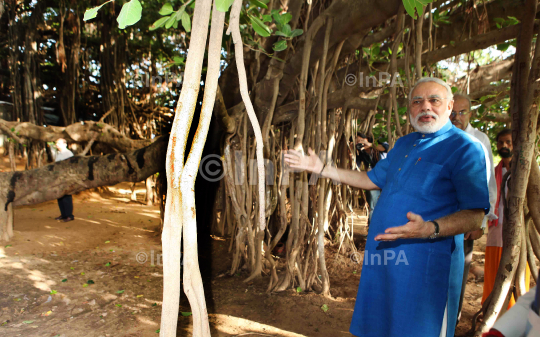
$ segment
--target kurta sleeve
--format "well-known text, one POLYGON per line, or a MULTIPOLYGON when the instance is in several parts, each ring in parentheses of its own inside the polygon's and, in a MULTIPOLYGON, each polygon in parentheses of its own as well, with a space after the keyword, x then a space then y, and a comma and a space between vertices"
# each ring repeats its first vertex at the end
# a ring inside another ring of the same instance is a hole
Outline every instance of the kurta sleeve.
POLYGON ((472 142, 466 144, 458 151, 459 155, 456 159, 455 165, 451 173, 451 179, 457 192, 457 196, 460 210, 475 209, 484 209, 486 215, 489 211, 490 207, 489 198, 488 181, 491 171, 489 167, 489 160, 480 142, 472 142))
POLYGON ((387 157, 381 160, 376 164, 375 168, 367 173, 369 179, 382 190, 386 184, 387 178, 387 172, 394 154, 395 150, 393 150, 400 144, 400 140, 398 139, 393 149, 387 153, 387 157))

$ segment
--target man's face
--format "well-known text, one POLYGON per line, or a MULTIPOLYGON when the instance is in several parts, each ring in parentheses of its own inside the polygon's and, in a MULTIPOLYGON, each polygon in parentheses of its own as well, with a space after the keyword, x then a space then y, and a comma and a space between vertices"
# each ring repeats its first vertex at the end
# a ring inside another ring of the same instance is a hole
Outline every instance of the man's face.
POLYGON ((467 99, 460 97, 454 98, 454 104, 451 115, 450 114, 450 119, 455 126, 461 130, 465 130, 469 122, 471 115, 469 107, 469 104, 467 99))
POLYGON ((356 144, 364 144, 366 141, 367 140, 359 136, 356 136, 356 144))
POLYGON ((453 101, 447 99, 447 91, 445 87, 434 82, 425 82, 418 85, 414 90, 411 96, 410 105, 410 111, 411 123, 415 128, 418 131, 422 133, 432 133, 439 130, 447 123, 451 111, 453 107, 453 101))
POLYGON ((497 144, 497 148, 499 155, 503 158, 510 158, 512 155, 513 147, 512 140, 512 136, 511 134, 508 134, 498 137, 497 144))

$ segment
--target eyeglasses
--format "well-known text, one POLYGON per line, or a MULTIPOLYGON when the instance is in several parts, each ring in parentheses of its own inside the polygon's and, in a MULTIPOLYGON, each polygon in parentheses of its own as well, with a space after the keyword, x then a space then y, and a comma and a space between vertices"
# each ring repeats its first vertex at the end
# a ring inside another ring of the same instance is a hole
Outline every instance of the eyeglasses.
POLYGON ((455 112, 457 111, 452 111, 451 113, 451 117, 456 117, 456 115, 464 116, 470 113, 468 112, 470 111, 463 111, 455 112))
MULTIPOLYGON (((432 97, 427 99, 431 106, 436 107, 442 106, 443 100, 447 98, 444 98, 432 97)), ((417 107, 421 107, 424 103, 426 100, 424 99, 413 99, 411 102, 411 107, 415 108, 417 107)))

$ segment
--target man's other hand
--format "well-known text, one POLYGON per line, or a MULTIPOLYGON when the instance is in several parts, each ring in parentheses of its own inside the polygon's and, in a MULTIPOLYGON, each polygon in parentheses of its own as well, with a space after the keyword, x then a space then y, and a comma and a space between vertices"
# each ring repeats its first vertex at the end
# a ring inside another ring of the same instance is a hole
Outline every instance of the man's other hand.
POLYGON ((284 155, 285 162, 292 168, 302 171, 306 171, 318 173, 322 170, 324 165, 323 163, 311 148, 308 149, 309 156, 306 156, 302 153, 298 151, 294 150, 288 150, 284 155))
POLYGON ((465 233, 465 237, 464 235, 465 240, 475 240, 480 239, 483 235, 484 233, 482 229, 479 229, 477 230, 465 233))
POLYGON ((409 221, 408 223, 402 226, 394 227, 386 229, 384 234, 380 234, 375 237, 375 241, 394 241, 398 239, 423 238, 427 238, 432 235, 435 231, 435 227, 433 223, 429 222, 425 222, 421 216, 412 212, 408 212, 407 217, 409 221))

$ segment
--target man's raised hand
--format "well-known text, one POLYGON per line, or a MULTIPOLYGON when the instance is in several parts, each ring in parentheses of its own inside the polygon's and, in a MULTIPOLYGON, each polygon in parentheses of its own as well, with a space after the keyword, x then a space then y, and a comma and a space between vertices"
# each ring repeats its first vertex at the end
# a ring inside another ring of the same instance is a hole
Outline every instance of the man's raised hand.
POLYGON ((289 150, 285 152, 284 157, 286 163, 292 168, 297 170, 313 172, 318 173, 322 170, 324 165, 323 163, 311 148, 308 149, 309 156, 306 156, 302 153, 298 151, 294 150, 289 150))

